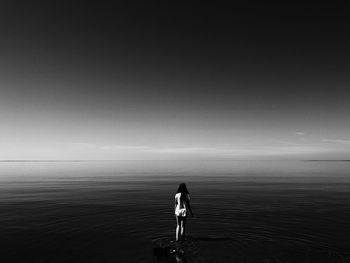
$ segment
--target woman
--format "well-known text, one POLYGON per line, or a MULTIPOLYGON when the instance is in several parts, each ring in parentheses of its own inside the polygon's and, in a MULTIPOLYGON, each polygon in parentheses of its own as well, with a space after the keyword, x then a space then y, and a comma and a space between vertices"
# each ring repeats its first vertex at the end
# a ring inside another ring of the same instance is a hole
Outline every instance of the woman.
POLYGON ((180 241, 179 240, 184 238, 185 234, 186 220, 187 218, 188 212, 188 210, 193 218, 192 208, 191 210, 190 201, 190 197, 185 183, 181 183, 178 188, 177 192, 175 196, 175 213, 177 225, 176 230, 176 241, 180 241))

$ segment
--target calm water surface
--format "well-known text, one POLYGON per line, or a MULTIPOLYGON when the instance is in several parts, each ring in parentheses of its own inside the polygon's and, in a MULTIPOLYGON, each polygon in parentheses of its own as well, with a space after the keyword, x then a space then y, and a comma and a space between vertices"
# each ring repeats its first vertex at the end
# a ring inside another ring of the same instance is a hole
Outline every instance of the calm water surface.
POLYGON ((155 241, 175 239, 175 219, 173 213, 173 199, 179 182, 186 182, 190 192, 195 217, 188 220, 188 234, 192 239, 192 248, 189 262, 350 262, 350 162, 244 161, 208 161, 131 161, 123 162, 0 163, 0 262, 153 262, 152 248, 155 241))

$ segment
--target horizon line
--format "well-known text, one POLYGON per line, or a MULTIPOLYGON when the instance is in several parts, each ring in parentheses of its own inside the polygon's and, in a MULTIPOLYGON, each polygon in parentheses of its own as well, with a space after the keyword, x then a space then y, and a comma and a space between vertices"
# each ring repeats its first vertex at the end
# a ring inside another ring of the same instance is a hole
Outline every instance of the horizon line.
POLYGON ((1 163, 10 162, 104 162, 127 161, 295 161, 316 162, 320 161, 331 162, 350 162, 350 159, 75 159, 71 160, 61 159, 47 159, 49 160, 42 159, 44 160, 38 159, 21 159, 17 160, 11 159, 3 159, 5 160, 0 160, 1 163))

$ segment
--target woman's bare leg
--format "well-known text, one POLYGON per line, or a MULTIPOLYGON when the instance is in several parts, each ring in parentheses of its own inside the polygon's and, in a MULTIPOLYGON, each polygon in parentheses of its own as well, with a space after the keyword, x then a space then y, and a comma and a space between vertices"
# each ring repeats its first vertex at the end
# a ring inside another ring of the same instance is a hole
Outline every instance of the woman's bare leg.
POLYGON ((176 216, 176 220, 177 224, 176 229, 176 241, 179 241, 181 233, 180 226, 181 228, 181 221, 178 216, 176 216))
POLYGON ((186 223, 186 217, 183 217, 181 221, 181 238, 184 238, 185 237, 186 223))

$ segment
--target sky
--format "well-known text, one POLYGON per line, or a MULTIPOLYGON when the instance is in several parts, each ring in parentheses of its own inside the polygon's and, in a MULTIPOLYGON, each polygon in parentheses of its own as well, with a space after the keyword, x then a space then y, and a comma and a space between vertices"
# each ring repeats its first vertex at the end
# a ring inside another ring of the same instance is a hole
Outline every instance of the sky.
POLYGON ((278 4, 257 3, 225 5, 187 2, 181 3, 117 1, 113 4, 101 1, 3 1, 0 14, 0 160, 75 160, 180 159, 350 159, 350 70, 350 26, 347 6, 331 6, 326 2, 301 5, 285 2, 278 4))

